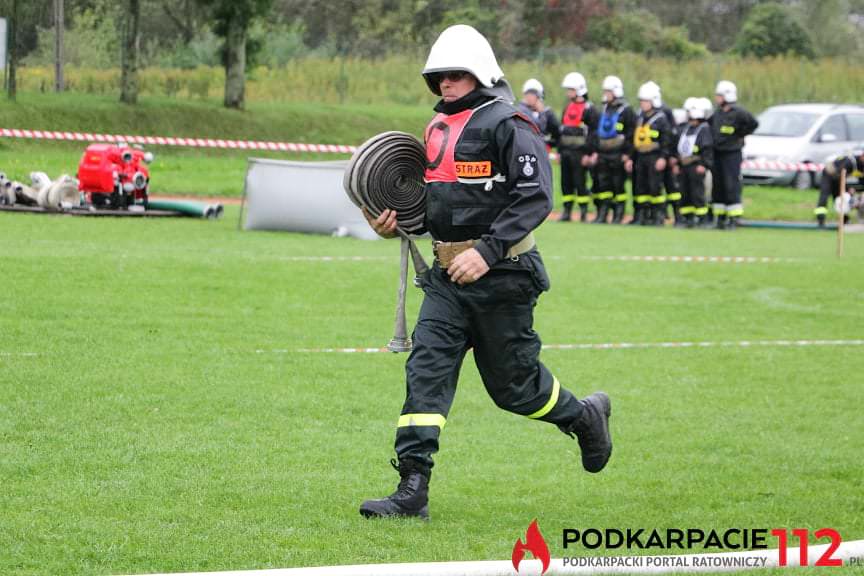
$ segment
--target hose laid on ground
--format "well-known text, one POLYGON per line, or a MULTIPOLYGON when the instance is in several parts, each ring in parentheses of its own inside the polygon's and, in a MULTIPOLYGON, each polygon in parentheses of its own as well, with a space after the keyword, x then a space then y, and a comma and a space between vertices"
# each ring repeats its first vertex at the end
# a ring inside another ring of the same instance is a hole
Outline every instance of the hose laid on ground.
POLYGON ((397 211, 397 233, 401 239, 400 278, 394 335, 387 348, 394 352, 411 351, 411 341, 407 334, 407 326, 405 316, 405 297, 407 289, 408 259, 410 254, 417 277, 424 274, 428 267, 410 235, 422 232, 425 216, 425 190, 424 175, 426 164, 426 154, 424 146, 416 137, 403 132, 391 131, 372 137, 359 147, 353 155, 345 171, 343 185, 348 196, 355 205, 368 211, 374 217, 378 217, 386 208, 397 211))
POLYGON ((208 219, 217 219, 221 217, 223 213, 223 208, 221 204, 208 204, 203 202, 189 201, 162 200, 148 199, 148 209, 173 211, 181 213, 188 216, 198 217, 208 219))

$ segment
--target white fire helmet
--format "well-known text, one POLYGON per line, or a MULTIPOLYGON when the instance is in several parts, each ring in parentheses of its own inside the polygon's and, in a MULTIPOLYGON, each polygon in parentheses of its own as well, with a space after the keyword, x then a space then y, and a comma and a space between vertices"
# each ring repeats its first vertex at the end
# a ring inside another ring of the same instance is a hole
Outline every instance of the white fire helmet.
MULTIPOLYGON (((587 82, 583 75, 577 72, 571 72, 566 75, 563 80, 561 85, 563 88, 575 90, 578 96, 585 96, 588 92, 587 82)), ((623 86, 622 88, 622 96, 623 94, 623 86)))
POLYGON ((624 95, 624 85, 620 78, 616 76, 607 76, 602 83, 602 91, 611 91, 615 98, 622 98, 624 95))
POLYGON ((737 88, 735 84, 730 81, 722 80, 717 83, 715 91, 715 95, 720 95, 726 103, 733 103, 737 102, 737 88))
POLYGON ((499 66, 493 51, 487 39, 473 27, 461 24, 451 26, 443 31, 432 46, 422 73, 431 91, 437 95, 441 95, 440 86, 429 77, 432 73, 458 70, 470 72, 483 86, 490 88, 505 75, 499 66))
POLYGON ((712 107, 709 99, 703 98, 689 97, 684 104, 684 108, 687 112, 688 117, 691 119, 705 119, 711 114, 712 107))
POLYGON ((541 82, 535 78, 531 78, 526 81, 523 85, 522 89, 522 93, 525 94, 529 92, 535 92, 542 100, 544 97, 544 88, 541 82))
POLYGON ((674 120, 676 125, 685 124, 688 120, 688 113, 686 109, 682 108, 676 108, 672 110, 674 120))
POLYGON ((638 100, 643 101, 650 101, 655 108, 659 108, 660 104, 662 104, 660 90, 659 86, 652 81, 650 81, 640 86, 638 93, 638 100))

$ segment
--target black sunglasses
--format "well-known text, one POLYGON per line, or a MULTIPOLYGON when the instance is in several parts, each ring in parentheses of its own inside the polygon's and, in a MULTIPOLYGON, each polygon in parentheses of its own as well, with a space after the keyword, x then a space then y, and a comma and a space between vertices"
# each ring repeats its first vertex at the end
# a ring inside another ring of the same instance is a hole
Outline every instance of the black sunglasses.
POLYGON ((461 80, 470 75, 470 73, 466 71, 462 70, 454 70, 450 71, 437 72, 431 75, 433 80, 437 84, 439 84, 446 79, 451 82, 457 82, 461 80))

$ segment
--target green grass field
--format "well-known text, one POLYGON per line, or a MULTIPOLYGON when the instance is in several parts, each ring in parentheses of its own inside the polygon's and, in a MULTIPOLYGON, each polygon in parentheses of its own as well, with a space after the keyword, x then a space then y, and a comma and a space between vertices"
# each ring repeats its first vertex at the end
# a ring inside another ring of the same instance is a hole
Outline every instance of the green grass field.
MULTIPOLYGON (((565 385, 581 395, 603 388, 613 397, 614 456, 607 470, 595 477, 581 471, 577 444, 550 426, 500 411, 487 396, 469 357, 432 476, 431 523, 363 520, 356 511, 361 499, 390 493, 397 478, 387 463, 404 391, 403 355, 298 352, 300 348, 383 346, 391 336, 398 244, 237 230, 237 210, 230 207, 223 221, 120 220, 0 214, 0 283, 4 292, 0 329, 0 574, 129 574, 408 561, 508 559, 515 540, 536 517, 555 557, 569 554, 559 541, 563 527, 836 528, 846 540, 864 539, 864 417, 861 406, 862 346, 682 348, 546 351, 541 357, 565 385), (371 261, 297 261, 295 256, 377 256, 371 261)), ((546 344, 861 338, 864 310, 859 301, 864 274, 864 236, 849 235, 844 259, 835 258, 832 233, 743 230, 732 233, 548 223, 537 234, 554 285, 536 309, 536 327, 546 344), (624 255, 764 256, 785 259, 771 263, 630 262, 591 258, 624 255)), ((409 318, 415 316, 421 293, 411 289, 409 318)))

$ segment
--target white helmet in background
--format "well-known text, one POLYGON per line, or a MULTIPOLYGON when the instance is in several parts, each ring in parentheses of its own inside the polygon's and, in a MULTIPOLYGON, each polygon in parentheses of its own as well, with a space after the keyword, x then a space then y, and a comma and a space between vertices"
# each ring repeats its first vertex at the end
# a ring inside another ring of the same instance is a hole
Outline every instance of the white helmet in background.
POLYGON ((648 81, 644 86, 651 86, 651 90, 656 90, 656 97, 652 98, 652 106, 657 109, 660 109, 662 106, 662 95, 660 86, 656 82, 652 81, 648 81))
POLYGON ((620 78, 616 76, 607 76, 602 83, 602 91, 611 91, 615 98, 622 98, 624 95, 624 85, 620 78))
POLYGON ((522 91, 523 94, 530 92, 535 92, 542 100, 544 97, 544 88, 541 82, 534 78, 529 79, 523 84, 522 91))
POLYGON ((660 89, 658 85, 652 81, 650 81, 640 86, 638 93, 638 100, 643 101, 650 101, 654 107, 660 107, 656 105, 660 100, 660 89))
POLYGON ((491 47, 487 39, 473 27, 461 24, 448 27, 442 32, 432 46, 422 73, 431 91, 437 95, 441 95, 440 88, 429 75, 439 72, 455 70, 461 70, 471 72, 484 87, 491 88, 504 76, 491 47))
MULTIPOLYGON (((561 85, 563 88, 575 90, 578 96, 585 96, 588 92, 587 82, 583 75, 577 72, 571 72, 566 75, 563 80, 561 85)), ((622 86, 622 97, 623 95, 623 84, 622 86)))
POLYGON ((733 103, 737 102, 737 88, 735 84, 730 81, 722 80, 716 84, 715 94, 721 96, 726 103, 733 103))
POLYGON ((689 119, 704 119, 704 111, 701 105, 700 98, 690 97, 684 101, 684 109, 689 119))
POLYGON ((683 108, 676 108, 672 110, 673 117, 676 125, 679 125, 687 122, 688 118, 688 112, 683 108))

